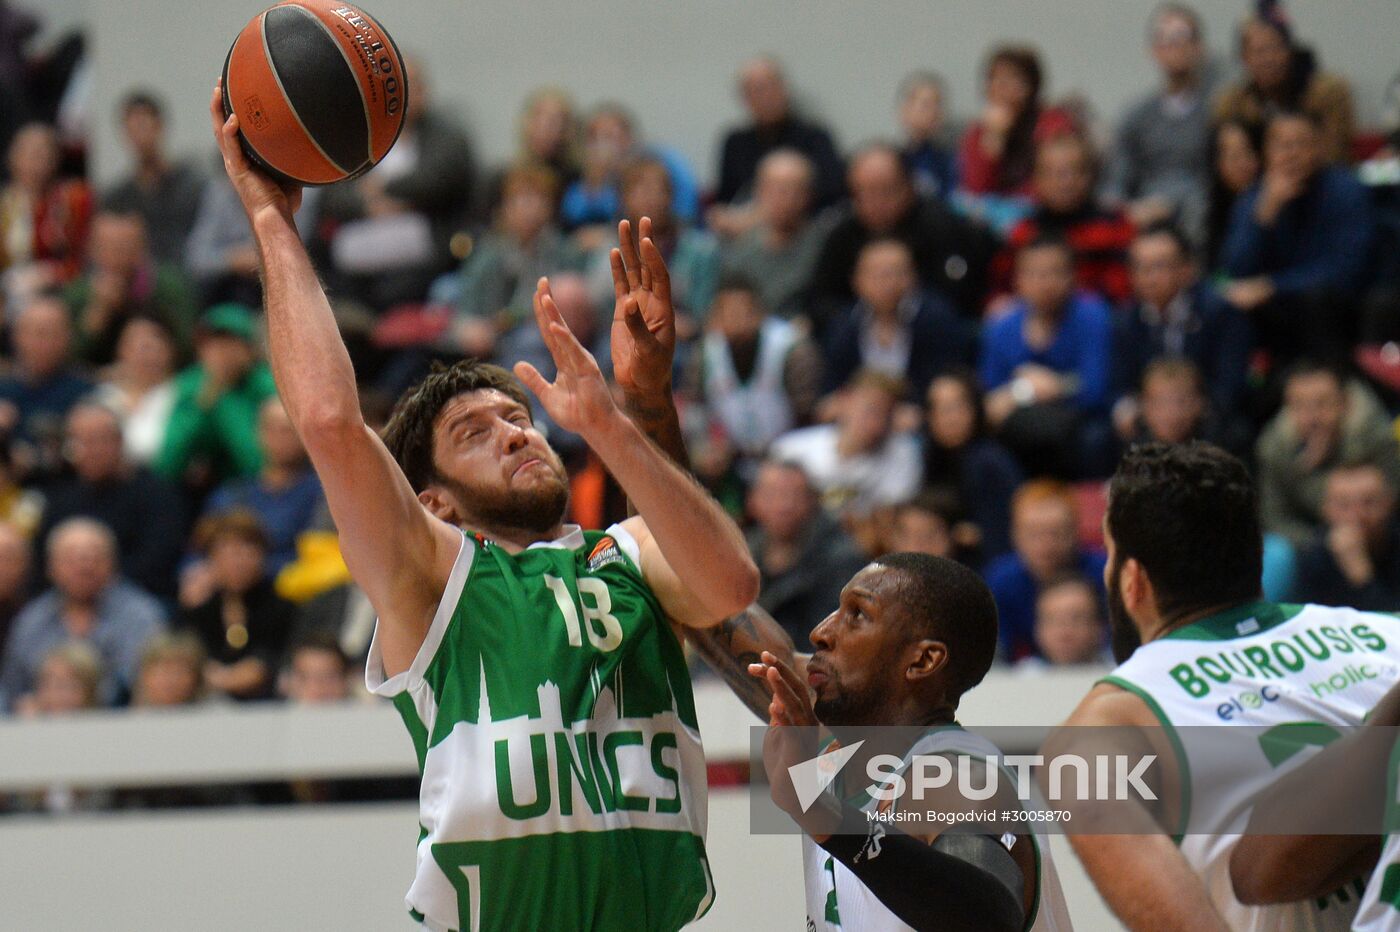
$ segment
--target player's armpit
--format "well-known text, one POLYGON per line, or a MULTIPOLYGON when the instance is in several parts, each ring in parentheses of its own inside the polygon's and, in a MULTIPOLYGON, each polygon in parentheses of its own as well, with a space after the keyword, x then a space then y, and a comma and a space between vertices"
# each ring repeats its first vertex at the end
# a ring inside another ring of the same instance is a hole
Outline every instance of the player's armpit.
POLYGON ((711 668, 717 672, 740 700, 764 722, 768 721, 768 706, 771 698, 763 683, 749 672, 749 666, 761 662, 761 653, 766 650, 794 668, 801 679, 806 680, 806 655, 796 653, 792 640, 783 629, 764 609, 755 604, 716 625, 702 628, 684 628, 684 637, 711 668))

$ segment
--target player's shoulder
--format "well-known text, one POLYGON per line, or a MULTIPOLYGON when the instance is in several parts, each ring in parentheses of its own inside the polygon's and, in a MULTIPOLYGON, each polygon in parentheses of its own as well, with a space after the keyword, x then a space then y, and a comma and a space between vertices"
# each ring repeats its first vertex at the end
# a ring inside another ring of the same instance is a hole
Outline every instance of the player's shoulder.
POLYGON ((1306 621, 1348 621, 1355 622, 1371 620, 1383 625, 1400 625, 1400 612, 1388 611, 1341 606, 1332 606, 1313 603, 1282 605, 1278 607, 1289 612, 1291 617, 1299 617, 1306 621))
POLYGON ((1140 693, 1132 689, 1123 681, 1112 678, 1105 678, 1094 685, 1064 723, 1068 726, 1152 726, 1160 724, 1156 715, 1140 693))

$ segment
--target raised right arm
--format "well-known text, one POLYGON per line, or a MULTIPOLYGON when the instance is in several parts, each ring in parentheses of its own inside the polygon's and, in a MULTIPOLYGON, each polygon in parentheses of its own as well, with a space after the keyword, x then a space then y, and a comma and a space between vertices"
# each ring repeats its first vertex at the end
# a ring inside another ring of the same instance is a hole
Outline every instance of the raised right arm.
MULTIPOLYGON (((651 221, 641 218, 638 241, 633 240, 628 220, 619 223, 619 247, 610 254, 616 301, 610 341, 615 374, 624 398, 623 411, 678 466, 689 471, 690 467, 672 391, 671 376, 674 351, 674 316, 667 265, 651 238, 651 221)), ((757 663, 765 649, 794 667, 805 678, 806 655, 796 655, 792 639, 768 613, 756 603, 712 627, 679 626, 679 632, 760 720, 767 721, 770 696, 764 686, 749 673, 749 665, 757 663)))
POLYGON ((249 216, 261 261, 270 360, 279 393, 318 473, 340 537, 341 550, 352 575, 374 605, 380 619, 380 645, 387 677, 407 669, 420 647, 462 542, 461 532, 428 515, 382 441, 363 421, 352 365, 322 287, 294 225, 293 214, 300 199, 299 189, 285 190, 250 165, 238 144, 236 116, 224 120, 217 87, 211 101, 211 116, 226 170, 249 216))

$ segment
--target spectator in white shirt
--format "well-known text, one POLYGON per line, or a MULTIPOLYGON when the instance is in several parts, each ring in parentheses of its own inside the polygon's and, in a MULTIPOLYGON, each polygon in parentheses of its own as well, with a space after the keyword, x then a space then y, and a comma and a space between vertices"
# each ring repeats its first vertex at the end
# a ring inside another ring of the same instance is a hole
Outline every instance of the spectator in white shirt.
POLYGON ((178 357, 178 348, 173 330, 163 318, 148 314, 136 314, 124 324, 118 337, 114 362, 106 371, 98 390, 98 399, 122 418, 123 452, 128 463, 147 467, 161 449, 167 424, 175 401, 174 373, 178 357))
POLYGON ((866 371, 857 374, 841 399, 836 423, 813 426, 786 434, 775 441, 771 452, 775 458, 800 464, 811 478, 829 512, 860 518, 876 507, 898 503, 915 495, 922 478, 922 464, 918 442, 913 436, 894 432, 894 412, 905 391, 901 381, 880 373, 866 371))

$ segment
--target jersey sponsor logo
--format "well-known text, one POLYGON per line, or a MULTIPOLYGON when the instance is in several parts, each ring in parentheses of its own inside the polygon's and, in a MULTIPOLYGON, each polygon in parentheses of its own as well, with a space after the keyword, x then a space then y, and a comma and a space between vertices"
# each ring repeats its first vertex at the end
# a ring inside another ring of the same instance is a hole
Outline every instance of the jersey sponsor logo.
POLYGON ((1319 698, 1345 691, 1356 685, 1377 679, 1381 674, 1372 664, 1348 664, 1343 670, 1333 674, 1324 680, 1308 684, 1308 688, 1315 697, 1319 698))
POLYGON ((587 567, 590 572, 595 572, 604 567, 612 564, 624 562, 624 557, 615 540, 610 536, 604 536, 596 543, 587 560, 587 567))
POLYGON ((1256 690, 1248 690, 1225 702, 1220 704, 1217 709, 1217 715, 1223 721, 1231 721, 1238 717, 1244 717, 1251 711, 1262 708, 1266 704, 1276 702, 1280 697, 1279 691, 1274 686, 1266 685, 1256 690))
POLYGON ((592 815, 622 811, 650 812, 669 815, 680 813, 682 806, 679 771, 666 757, 678 755, 677 735, 670 731, 619 730, 606 733, 556 730, 494 740, 494 752, 497 799, 501 814, 517 822, 534 819, 556 810, 563 817, 573 816, 577 792, 592 815), (518 791, 512 773, 529 774, 534 778, 518 791), (660 792, 637 793, 643 787, 660 792))
POLYGON ((1324 625, 1307 628, 1293 635, 1202 655, 1191 661, 1177 664, 1168 671, 1172 679, 1192 698, 1205 698, 1219 685, 1230 684, 1236 677, 1258 679, 1287 679, 1309 667, 1335 656, 1386 652, 1388 642, 1364 622, 1347 625, 1324 625))

